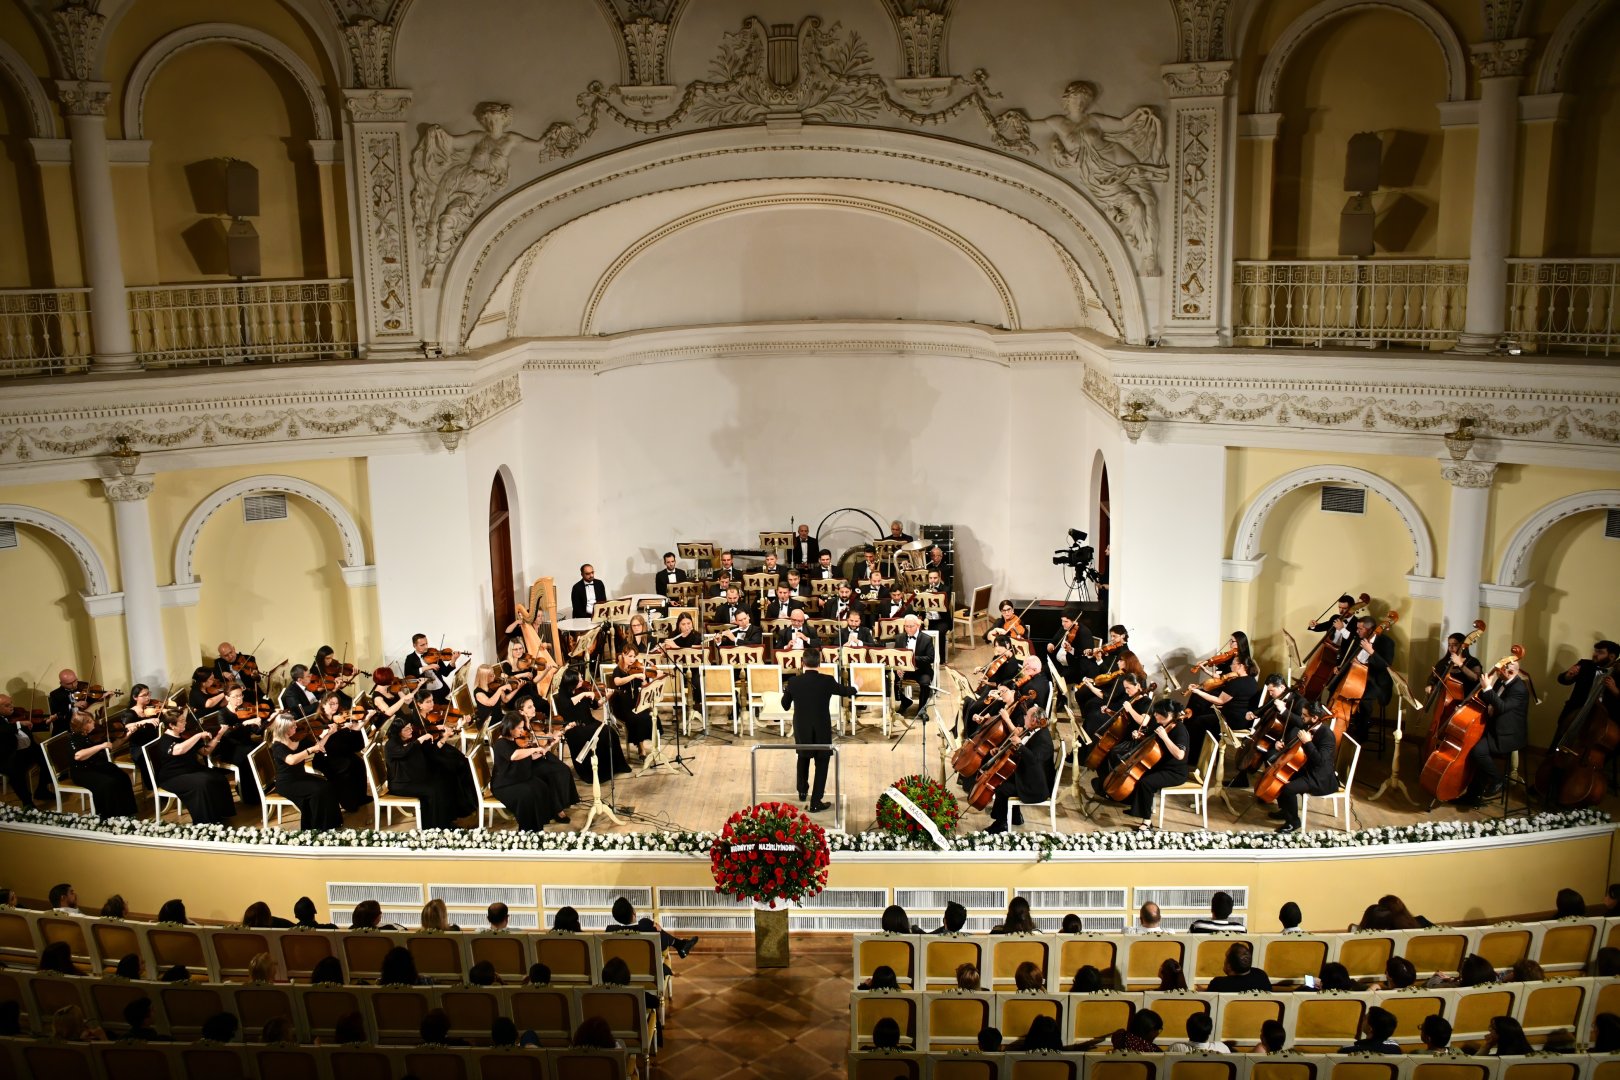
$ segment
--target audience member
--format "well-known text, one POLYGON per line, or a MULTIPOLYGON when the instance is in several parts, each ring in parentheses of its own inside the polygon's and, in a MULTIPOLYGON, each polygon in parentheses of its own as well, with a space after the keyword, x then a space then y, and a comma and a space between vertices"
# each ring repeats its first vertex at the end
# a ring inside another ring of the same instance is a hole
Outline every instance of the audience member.
POLYGON ((1158 905, 1150 900, 1142 904, 1139 910, 1138 920, 1136 924, 1126 930, 1127 934, 1136 934, 1158 932, 1162 929, 1161 924, 1161 914, 1158 905))
POLYGON ((107 898, 99 912, 99 916, 103 918, 122 919, 127 918, 127 905, 123 897, 119 894, 114 894, 107 898))
POLYGON ((552 931, 560 933, 583 933, 578 912, 574 907, 565 905, 557 910, 553 919, 552 931))
POLYGON ((227 1044, 235 1041, 240 1029, 240 1023, 237 1017, 231 1013, 222 1011, 213 1014, 203 1021, 200 1031, 199 1043, 208 1044, 227 1044))
POLYGON ((981 974, 977 965, 970 961, 958 965, 955 972, 956 988, 960 990, 971 991, 981 990, 981 974))
POLYGON ((191 981, 191 975, 187 966, 183 964, 175 964, 163 971, 160 976, 160 981, 164 982, 183 983, 191 981))
POLYGON ((274 984, 277 980, 277 972, 274 960, 268 952, 256 954, 250 959, 247 970, 248 982, 252 984, 274 984))
POLYGON ((1189 1014, 1185 1023, 1186 1039, 1171 1044, 1166 1048, 1169 1053, 1184 1053, 1199 1051, 1226 1054, 1232 1052, 1225 1042, 1212 1039, 1213 1031, 1213 1019, 1207 1012, 1195 1012, 1189 1014))
POLYGON ((425 1014, 419 1026, 419 1034, 422 1045, 445 1046, 467 1046, 467 1042, 460 1037, 450 1037, 451 1020, 446 1010, 434 1007, 425 1014))
POLYGON ((538 962, 531 965, 522 985, 530 986, 545 986, 551 983, 552 974, 548 965, 538 962))
POLYGON ((1133 1014, 1126 1029, 1115 1032, 1111 1038, 1113 1049, 1139 1053, 1157 1053, 1162 1051, 1156 1041, 1164 1026, 1161 1015, 1151 1009, 1144 1008, 1133 1014))
POLYGON ((182 925, 190 925, 183 900, 176 898, 166 901, 160 908, 155 921, 159 923, 182 925))
POLYGON ((1378 1006, 1372 1006, 1364 1015, 1360 1025, 1361 1036, 1353 1044, 1340 1048, 1339 1053, 1365 1052, 1379 1054, 1400 1054, 1400 1049, 1392 1037, 1398 1025, 1396 1015, 1378 1006))
POLYGON ((1045 990, 1045 980, 1044 973, 1038 965, 1031 961, 1024 961, 1016 966, 1014 973, 1015 990, 1023 992, 1038 992, 1045 990))
MULTIPOLYGON (((659 934, 661 950, 674 949, 679 957, 686 958, 698 941, 699 937, 679 938, 666 932, 648 917, 637 918, 634 906, 628 898, 621 896, 615 900, 612 909, 614 923, 607 925, 608 932, 621 931, 659 934)), ((895 906, 891 909, 900 913, 900 919, 908 922, 903 909, 895 906)), ((920 928, 911 927, 910 932, 921 933, 920 928)), ((885 919, 889 918, 886 910, 885 919)))
POLYGON ((404 947, 396 946, 386 953, 381 964, 377 983, 381 986, 408 986, 427 985, 426 981, 419 974, 411 953, 404 947))
POLYGON ((1416 970, 1411 961, 1401 956, 1391 956, 1386 965, 1386 974, 1385 979, 1379 988, 1384 989, 1402 989, 1416 985, 1416 970))
POLYGON ((1463 959, 1457 976, 1456 985, 1466 987, 1491 984, 1498 981, 1496 969, 1489 961, 1477 954, 1470 954, 1463 959))
POLYGON ((1255 1054, 1270 1055, 1281 1053, 1286 1047, 1287 1032, 1281 1020, 1269 1019, 1262 1022, 1260 1030, 1260 1038, 1250 1052, 1255 1054))
POLYGON ((459 932, 461 927, 451 921, 445 901, 440 898, 432 898, 424 905, 420 918, 420 930, 432 932, 459 932))
POLYGON ((372 898, 357 903, 351 915, 351 930, 375 930, 398 931, 404 929, 396 924, 382 922, 382 911, 380 903, 372 898))
POLYGON ((873 971, 870 977, 856 986, 858 990, 899 991, 899 986, 896 973, 890 965, 879 965, 873 971))
POLYGON ((1233 918, 1234 901, 1232 896, 1224 891, 1218 891, 1211 897, 1211 917, 1196 919, 1189 927, 1190 933, 1214 933, 1226 931, 1245 932, 1246 926, 1243 920, 1233 918))
POLYGON ((1187 990, 1188 986, 1183 969, 1179 961, 1173 958, 1166 958, 1160 965, 1158 973, 1160 981, 1158 989, 1161 992, 1187 990))
POLYGON ((508 1017, 498 1016, 492 1021, 490 1041, 491 1046, 497 1048, 506 1048, 517 1047, 519 1040, 519 1034, 518 1029, 514 1021, 508 1017))
POLYGON ((15 908, 19 906, 19 897, 15 890, 4 886, 0 886, 0 908, 15 908))
POLYGON ((325 984, 334 985, 344 983, 344 977, 340 961, 334 956, 327 956, 319 960, 311 970, 310 985, 321 985, 325 984))
POLYGON ((1591 1052, 1609 1054, 1620 1052, 1620 1015, 1607 1012, 1597 1014, 1594 1020, 1591 1043, 1591 1052))
POLYGON ((1609 977, 1620 976, 1620 947, 1606 946, 1599 950, 1595 962, 1595 973, 1600 977, 1609 977))
POLYGON ((883 1017, 877 1021, 872 1030, 872 1047, 877 1050, 899 1050, 901 1033, 898 1021, 891 1017, 883 1017))
POLYGON ((1103 990, 1101 971, 1092 965, 1082 965, 1075 973, 1070 989, 1070 993, 1094 993, 1103 990))
POLYGON ((291 1018, 286 1016, 275 1016, 266 1021, 261 1030, 260 1041, 268 1046, 295 1045, 299 1042, 295 1025, 291 1018))
POLYGON ((143 976, 143 967, 141 959, 138 954, 131 953, 124 956, 118 961, 113 974, 118 978, 132 980, 140 980, 143 976))
POLYGON ((48 891, 48 906, 56 911, 74 914, 80 914, 77 893, 73 886, 68 883, 62 883, 54 886, 48 891))
POLYGON ((576 1028, 570 1044, 576 1048, 595 1049, 614 1049, 620 1047, 607 1020, 599 1016, 588 1017, 576 1028))
POLYGON ((1002 1033, 997 1027, 983 1027, 977 1035, 977 1048, 980 1053, 999 1053, 1002 1049, 1002 1033))
POLYGON ((497 901, 490 904, 488 908, 486 918, 488 926, 488 932, 503 932, 508 930, 509 916, 509 908, 505 903, 497 901))
POLYGON ((333 1043, 337 1045, 356 1045, 368 1043, 368 1038, 363 1017, 359 1012, 351 1012, 340 1017, 335 1023, 334 1028, 333 1043))
POLYGON ((1420 1038, 1426 1051, 1433 1053, 1450 1052, 1450 1045, 1453 1029, 1449 1021, 1437 1014, 1425 1017, 1420 1027, 1420 1038))
POLYGON ((468 971, 467 982, 469 986, 499 986, 501 982, 494 965, 491 961, 485 960, 474 963, 468 971))
POLYGON ((1208 985, 1209 993, 1231 993, 1252 990, 1267 992, 1271 991, 1271 981, 1263 970, 1252 966, 1252 946, 1245 942, 1234 942, 1227 950, 1224 963, 1224 974, 1212 979, 1208 985))
POLYGON ((1028 900, 1021 896, 1015 896, 1010 902, 1003 922, 991 929, 990 934, 1037 933, 1038 928, 1030 913, 1030 906, 1028 900))
POLYGON ((1060 925, 1060 934, 1079 934, 1083 932, 1082 920, 1078 914, 1070 913, 1064 916, 1060 925))
POLYGON ((152 998, 143 995, 128 1002, 122 1010, 123 1018, 128 1027, 123 1036, 123 1040, 147 1042, 169 1041, 168 1037, 158 1032, 152 1025, 155 1008, 152 998))
POLYGON ((1509 1016, 1495 1016, 1490 1020, 1485 1040, 1480 1052, 1488 1056, 1520 1056, 1533 1053, 1533 1048, 1524 1033, 1519 1021, 1509 1016))
POLYGON ((1604 917, 1620 917, 1620 883, 1612 883, 1606 888, 1604 903, 1604 917))
POLYGON ((1560 919, 1582 917, 1586 916, 1586 903, 1580 892, 1571 888, 1563 888, 1557 892, 1555 900, 1555 918, 1560 919))
POLYGON ((1302 912, 1298 904, 1293 901, 1288 901, 1282 905, 1279 911, 1279 920, 1283 933, 1301 933, 1302 912))
POLYGON ((960 934, 965 925, 967 917, 967 910, 962 904, 950 900, 945 906, 942 919, 942 925, 930 933, 935 934, 960 934))
POLYGON ((1360 986, 1351 978, 1345 965, 1335 962, 1327 962, 1322 965, 1318 975, 1318 991, 1338 991, 1351 992, 1359 990, 1360 986))
POLYGON ((1030 1052, 1044 1051, 1061 1052, 1064 1048, 1062 1041, 1060 1028, 1056 1019, 1047 1015, 1038 1015, 1033 1018, 1024 1038, 1016 1041, 1009 1049, 1030 1052))
POLYGON ((921 928, 912 924, 904 908, 897 904, 888 906, 882 914, 880 921, 880 928, 883 933, 904 934, 922 933, 921 928))
POLYGON ((1506 981, 1523 982, 1535 982, 1544 981, 1546 977, 1542 966, 1535 960, 1528 958, 1522 958, 1513 964, 1510 970, 1510 978, 1506 981))
POLYGON ((79 973, 73 964, 71 946, 65 941, 57 941, 46 945, 40 954, 37 968, 37 972, 67 975, 78 975, 79 973))
POLYGON ((324 923, 316 920, 317 910, 313 900, 307 896, 303 896, 296 902, 294 907, 295 927, 302 929, 336 929, 336 925, 332 923, 324 923))
POLYGON ((100 1027, 86 1020, 81 1008, 76 1005, 68 1005, 57 1010, 52 1016, 51 1029, 51 1036, 58 1041, 104 1041, 106 1037, 100 1027))
POLYGON ((1424 917, 1415 915, 1410 912, 1403 900, 1397 896, 1390 894, 1379 898, 1378 906, 1389 912, 1393 924, 1389 929, 1410 929, 1427 928, 1435 925, 1424 917))
POLYGON ((268 903, 261 901, 256 901, 245 910, 241 925, 246 928, 271 928, 284 929, 293 927, 294 923, 288 920, 274 916, 268 903))

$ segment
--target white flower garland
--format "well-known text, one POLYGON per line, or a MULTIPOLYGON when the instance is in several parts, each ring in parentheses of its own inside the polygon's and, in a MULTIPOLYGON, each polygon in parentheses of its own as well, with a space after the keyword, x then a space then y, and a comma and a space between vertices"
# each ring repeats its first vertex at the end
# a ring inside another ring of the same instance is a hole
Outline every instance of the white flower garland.
MULTIPOLYGON (((290 848, 352 848, 415 851, 657 852, 707 859, 717 833, 680 831, 607 834, 567 832, 522 832, 514 830, 432 830, 413 832, 343 829, 317 833, 210 825, 160 823, 116 817, 104 822, 88 817, 8 806, 0 807, 0 821, 107 835, 290 848)), ((952 851, 1031 853, 1044 860, 1061 853, 1187 852, 1338 849, 1535 834, 1611 823, 1606 812, 1591 808, 1576 811, 1546 812, 1520 818, 1455 821, 1423 820, 1414 824, 1366 829, 1351 833, 1323 831, 1280 834, 1264 831, 1107 831, 1061 834, 1032 833, 970 834, 947 838, 952 851)), ((934 851, 933 847, 894 833, 876 831, 860 833, 826 833, 831 853, 934 851)))

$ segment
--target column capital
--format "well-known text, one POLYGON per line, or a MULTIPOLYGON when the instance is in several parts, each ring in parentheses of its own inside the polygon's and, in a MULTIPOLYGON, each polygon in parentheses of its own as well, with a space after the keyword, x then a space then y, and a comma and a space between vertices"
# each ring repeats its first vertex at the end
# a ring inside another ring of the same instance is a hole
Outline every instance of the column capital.
POLYGON ((49 13, 48 20, 49 32, 63 70, 77 80, 88 80, 95 70, 95 60, 106 19, 90 5, 77 0, 66 4, 49 13))
POLYGON ((105 116, 111 93, 111 83, 75 79, 56 81, 55 88, 65 116, 105 116))
POLYGON ((1162 77, 1171 98, 1196 97, 1217 97, 1224 96, 1230 83, 1233 61, 1200 61, 1202 62, 1169 64, 1161 67, 1162 77))
POLYGON ((392 53, 395 29, 393 25, 367 17, 363 17, 343 27, 351 58, 355 84, 365 88, 388 88, 392 80, 392 53))
POLYGON ((412 91, 405 89, 366 88, 368 89, 344 89, 345 107, 352 121, 358 123, 403 123, 413 100, 412 91))
POLYGON ((1507 39, 1473 44, 1470 49, 1480 79, 1507 78, 1518 78, 1525 73, 1534 42, 1528 38, 1507 39))
POLYGON ((154 483, 151 475, 128 477, 104 478, 101 482, 107 499, 115 503, 144 501, 154 489, 154 483))
POLYGON ((1465 460, 1442 462, 1441 473, 1453 488, 1486 489, 1492 486, 1497 463, 1465 460))

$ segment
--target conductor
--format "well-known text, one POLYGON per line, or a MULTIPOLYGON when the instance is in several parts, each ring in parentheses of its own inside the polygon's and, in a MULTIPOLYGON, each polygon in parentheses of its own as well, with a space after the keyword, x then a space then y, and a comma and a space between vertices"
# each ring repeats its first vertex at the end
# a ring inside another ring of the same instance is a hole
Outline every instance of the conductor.
MULTIPOLYGON (((794 738, 797 744, 830 746, 832 736, 830 707, 833 696, 852 697, 858 692, 854 687, 844 684, 819 670, 820 650, 812 647, 804 651, 804 671, 788 680, 783 689, 782 705, 793 709, 794 738)), ((813 813, 829 809, 824 800, 827 764, 832 751, 824 749, 799 749, 796 775, 800 802, 809 799, 808 808, 813 813), (812 763, 815 767, 813 788, 809 785, 812 763)))

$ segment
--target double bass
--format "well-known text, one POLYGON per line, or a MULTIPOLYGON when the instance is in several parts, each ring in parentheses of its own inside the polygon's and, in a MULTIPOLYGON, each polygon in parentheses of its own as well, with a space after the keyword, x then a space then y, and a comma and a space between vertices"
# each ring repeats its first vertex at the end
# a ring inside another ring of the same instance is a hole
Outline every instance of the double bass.
MULTIPOLYGON (((1330 630, 1324 633, 1305 661, 1299 685, 1301 692, 1308 700, 1317 700, 1336 674, 1337 660, 1328 647, 1332 635, 1330 630)), ((1357 604, 1346 617, 1352 619, 1369 609, 1371 596, 1363 591, 1358 598, 1357 604)), ((1312 625, 1321 625, 1319 619, 1312 625)))
MULTIPOLYGON (((1427 760, 1437 747, 1440 735, 1451 713, 1467 695, 1466 688, 1455 674, 1456 668, 1447 662, 1444 674, 1436 681, 1425 704, 1430 720, 1430 725, 1424 748, 1423 760, 1427 760)), ((1462 650, 1466 651, 1480 639, 1486 629, 1486 623, 1475 619, 1472 631, 1466 636, 1462 644, 1462 650)), ((1450 656, 1448 647, 1447 657, 1442 657, 1443 662, 1450 656)))
MULTIPOLYGON (((1472 778, 1473 769, 1469 754, 1485 733, 1488 707, 1481 696, 1484 686, 1483 677, 1475 690, 1452 711, 1437 741, 1436 749, 1426 758, 1420 778, 1420 785, 1438 801, 1449 803, 1461 797, 1467 790, 1472 778)), ((1515 660, 1522 661, 1525 651, 1521 645, 1515 644, 1510 648, 1511 655, 1503 658, 1491 669, 1496 674, 1515 660)))
POLYGON ((1605 681, 1615 673, 1615 666, 1596 669, 1588 699, 1571 719, 1558 743, 1541 762, 1535 778, 1536 789, 1546 801, 1568 810, 1595 805, 1605 797, 1608 787, 1605 774, 1609 757, 1620 744, 1620 719, 1610 714, 1603 700, 1605 681))
POLYGON ((1161 761, 1164 753, 1164 744, 1157 734, 1158 729, 1170 730, 1180 723, 1184 717, 1184 712, 1176 712, 1166 721, 1151 724, 1142 730, 1143 735, 1139 745, 1133 748, 1115 768, 1104 782, 1103 787, 1108 798, 1117 802, 1125 802, 1130 799, 1139 780, 1161 761))
MULTIPOLYGON (((1353 638, 1332 688, 1328 707, 1335 717, 1335 733, 1341 735, 1348 725, 1365 693, 1369 674, 1367 664, 1356 657, 1363 644, 1353 638)), ((1373 634, 1374 638, 1381 636, 1399 621, 1399 612, 1391 610, 1376 627, 1373 634)), ((1373 641, 1370 637, 1366 643, 1369 647, 1373 641)))
MULTIPOLYGON (((1012 731, 976 779, 968 801, 973 808, 983 810, 990 806, 999 787, 1016 773, 1020 751, 1034 732, 1048 725, 1049 719, 1042 714, 1032 726, 1015 724, 1012 731)), ((1027 697, 1032 699, 1032 694, 1026 694, 1020 701, 1027 697)))

